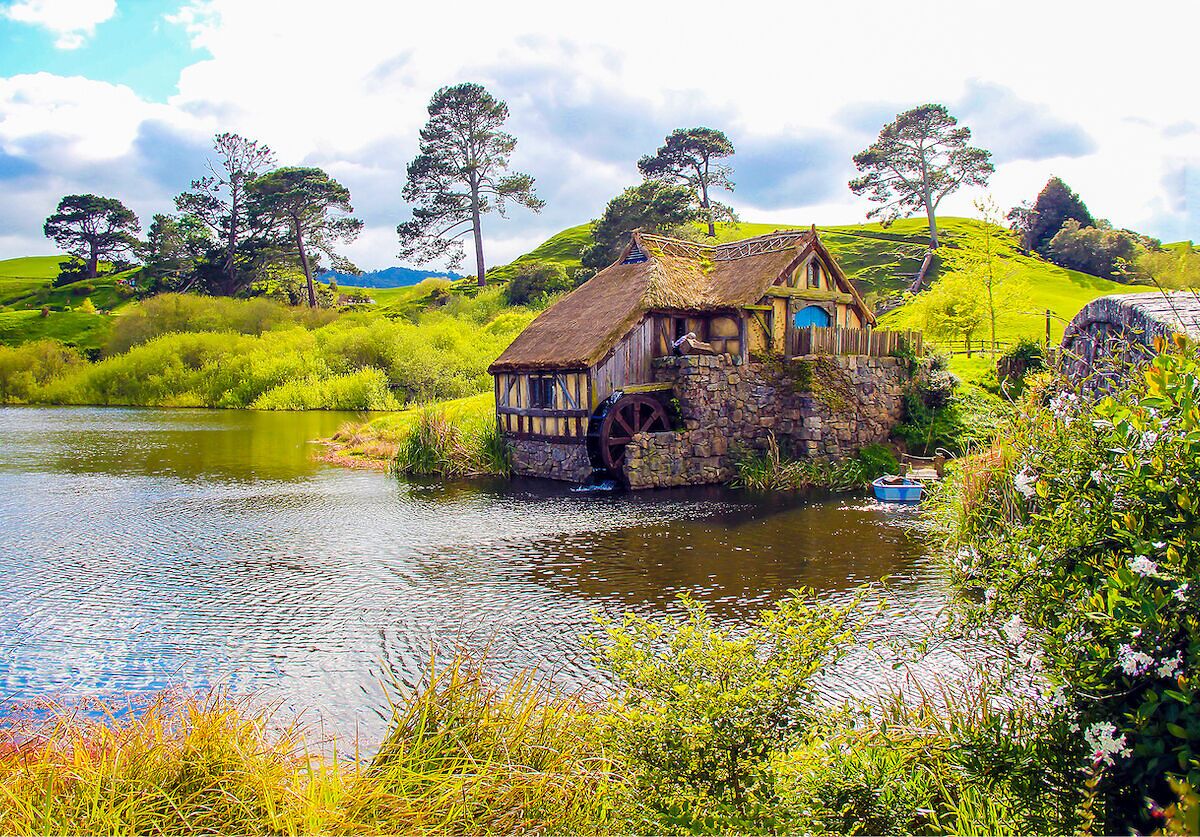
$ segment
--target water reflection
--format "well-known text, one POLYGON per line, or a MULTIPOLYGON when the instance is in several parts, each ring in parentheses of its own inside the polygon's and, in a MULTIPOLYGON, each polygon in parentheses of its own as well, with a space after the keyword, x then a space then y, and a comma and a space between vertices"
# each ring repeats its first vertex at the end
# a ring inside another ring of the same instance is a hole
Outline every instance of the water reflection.
MULTIPOLYGON (((261 414, 185 411, 3 409, 0 423, 0 693, 11 699, 58 693, 108 692, 227 682, 240 689, 260 690, 296 711, 318 707, 334 730, 369 740, 382 730, 382 677, 416 682, 432 650, 487 647, 496 674, 534 665, 582 687, 600 679, 578 643, 593 611, 661 613, 681 591, 703 597, 721 619, 743 618, 796 586, 811 586, 830 598, 847 597, 857 584, 891 575, 904 609, 872 628, 871 639, 918 632, 945 600, 942 582, 898 513, 865 500, 816 502, 718 489, 628 493, 583 493, 539 481, 405 484, 380 474, 345 471, 315 463, 307 440, 332 431, 345 417, 326 414, 261 414)), ((829 694, 861 693, 887 675, 876 656, 858 653, 826 684, 829 694)))

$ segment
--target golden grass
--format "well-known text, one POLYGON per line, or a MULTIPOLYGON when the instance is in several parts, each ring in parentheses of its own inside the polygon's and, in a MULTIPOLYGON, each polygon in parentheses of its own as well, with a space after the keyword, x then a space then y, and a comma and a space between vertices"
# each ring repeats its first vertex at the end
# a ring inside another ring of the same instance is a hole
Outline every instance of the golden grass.
POLYGON ((33 726, 11 719, 0 726, 0 834, 177 834, 594 833, 603 829, 611 787, 609 764, 591 735, 590 709, 576 699, 561 695, 530 675, 519 676, 503 689, 488 686, 473 665, 457 659, 445 669, 432 672, 427 687, 395 707, 394 723, 379 753, 368 763, 311 754, 303 731, 291 724, 279 729, 271 711, 220 692, 198 697, 165 696, 124 717, 108 711, 93 719, 63 707, 52 707, 48 721, 33 726))

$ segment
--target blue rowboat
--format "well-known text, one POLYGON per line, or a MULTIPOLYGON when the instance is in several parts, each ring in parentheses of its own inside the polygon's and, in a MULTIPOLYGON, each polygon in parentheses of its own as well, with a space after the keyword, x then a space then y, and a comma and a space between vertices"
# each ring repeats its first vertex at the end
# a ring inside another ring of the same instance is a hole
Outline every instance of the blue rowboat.
POLYGON ((873 481, 872 484, 876 498, 883 502, 906 503, 916 503, 920 501, 923 487, 921 483, 905 477, 890 475, 885 475, 873 481))

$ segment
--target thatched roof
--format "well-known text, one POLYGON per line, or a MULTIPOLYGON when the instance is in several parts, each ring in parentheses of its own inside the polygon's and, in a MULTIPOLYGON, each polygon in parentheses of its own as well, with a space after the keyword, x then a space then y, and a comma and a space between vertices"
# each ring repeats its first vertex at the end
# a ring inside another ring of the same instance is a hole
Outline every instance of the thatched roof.
POLYGON ((634 232, 618 260, 550 307, 531 323, 489 368, 491 372, 530 368, 585 369, 601 361, 648 311, 710 312, 729 311, 758 302, 777 279, 815 249, 831 267, 841 290, 851 294, 866 317, 873 321, 868 309, 813 230, 785 231, 715 246, 634 232))

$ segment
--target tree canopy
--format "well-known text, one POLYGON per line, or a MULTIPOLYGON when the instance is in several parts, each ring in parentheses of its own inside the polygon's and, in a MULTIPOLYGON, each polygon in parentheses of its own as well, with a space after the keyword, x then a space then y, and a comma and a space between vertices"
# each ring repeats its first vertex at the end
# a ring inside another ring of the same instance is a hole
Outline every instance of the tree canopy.
POLYGON ((718 216, 733 218, 732 208, 711 199, 710 191, 717 188, 733 191, 734 185, 731 176, 731 167, 718 161, 734 155, 734 147, 726 135, 718 130, 705 127, 674 130, 654 155, 643 156, 638 163, 639 171, 648 179, 683 184, 694 194, 702 215, 707 223, 709 236, 715 236, 715 221, 718 216))
POLYGON ((96 278, 100 260, 114 260, 120 256, 135 253, 139 245, 137 235, 141 226, 136 215, 118 199, 90 194, 65 195, 60 201, 55 212, 46 219, 43 232, 65 252, 85 262, 87 278, 96 278))
POLYGON ((176 207, 183 215, 198 218, 222 244, 220 260, 221 292, 228 295, 235 294, 250 282, 244 266, 253 260, 244 251, 244 246, 256 236, 250 220, 246 192, 248 182, 275 164, 275 155, 269 147, 234 133, 225 132, 215 135, 213 146, 218 160, 206 162, 210 174, 191 181, 191 189, 175 198, 176 207))
POLYGON ((985 186, 994 169, 990 151, 970 146, 971 130, 960 125, 943 104, 925 104, 902 113, 883 127, 874 143, 854 156, 853 163, 862 174, 848 184, 853 192, 881 205, 868 213, 868 218, 880 218, 884 225, 923 209, 929 221, 930 249, 937 249, 939 243, 935 215, 937 207, 944 198, 963 186, 985 186))
POLYGON ((1020 234, 1022 247, 1046 257, 1050 256, 1050 242, 1061 229, 1066 221, 1073 219, 1083 228, 1095 225, 1095 220, 1082 200, 1061 178, 1056 176, 1049 179, 1031 206, 1027 203, 1010 210, 1007 216, 1011 223, 1011 227, 1020 234))
POLYGON ((584 267, 599 271, 613 262, 626 242, 631 231, 635 229, 658 233, 675 233, 696 221, 700 217, 689 188, 681 185, 674 185, 658 180, 648 180, 624 191, 608 203, 602 216, 592 226, 593 244, 583 252, 581 260, 584 267))
POLYGON ((481 216, 495 210, 504 218, 509 201, 537 212, 545 205, 534 193, 534 178, 524 173, 508 173, 510 157, 516 145, 516 138, 500 129, 509 116, 508 107, 479 84, 464 83, 439 89, 428 104, 429 119, 420 132, 419 153, 409 165, 402 197, 413 205, 412 219, 397 226, 401 249, 400 258, 414 257, 419 263, 444 258, 452 271, 461 265, 464 255, 461 239, 468 234, 474 238, 478 284, 486 285, 481 216))
POLYGON ((320 253, 327 255, 335 269, 356 274, 358 269, 335 251, 338 244, 352 242, 362 229, 363 222, 349 214, 353 212, 349 190, 321 169, 309 167, 283 167, 247 182, 247 194, 251 218, 256 225, 277 235, 284 241, 290 241, 306 282, 310 307, 316 307, 318 301, 313 276, 320 253))

